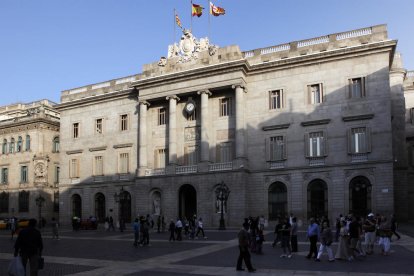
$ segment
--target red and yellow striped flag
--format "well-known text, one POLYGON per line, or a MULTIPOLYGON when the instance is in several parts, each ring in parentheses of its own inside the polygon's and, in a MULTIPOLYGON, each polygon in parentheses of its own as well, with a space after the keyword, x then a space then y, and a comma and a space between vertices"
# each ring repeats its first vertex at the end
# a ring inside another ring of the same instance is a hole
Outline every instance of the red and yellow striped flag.
POLYGON ((202 14, 203 7, 199 5, 195 4, 192 4, 192 16, 195 16, 200 17, 202 14))
POLYGON ((225 14, 225 10, 223 8, 216 6, 211 2, 210 3, 210 14, 212 14, 214 16, 218 16, 223 15, 225 14))
POLYGON ((177 26, 180 26, 178 27, 182 28, 182 26, 180 18, 179 18, 177 13, 175 13, 175 19, 177 26))

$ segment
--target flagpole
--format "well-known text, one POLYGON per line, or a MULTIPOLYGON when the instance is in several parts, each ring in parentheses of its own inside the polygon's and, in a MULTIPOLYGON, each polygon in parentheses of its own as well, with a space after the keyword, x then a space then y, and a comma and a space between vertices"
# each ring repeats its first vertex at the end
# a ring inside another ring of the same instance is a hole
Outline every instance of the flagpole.
POLYGON ((192 34, 192 19, 193 15, 192 14, 193 4, 192 0, 190 0, 191 7, 190 14, 190 20, 191 18, 190 25, 190 31, 192 34))
POLYGON ((173 23, 174 27, 173 36, 173 44, 175 43, 176 39, 176 10, 174 7, 174 12, 173 17, 174 21, 173 23))
POLYGON ((208 14, 208 37, 210 42, 212 41, 211 34, 210 29, 211 31, 210 18, 210 2, 211 1, 207 0, 208 14))

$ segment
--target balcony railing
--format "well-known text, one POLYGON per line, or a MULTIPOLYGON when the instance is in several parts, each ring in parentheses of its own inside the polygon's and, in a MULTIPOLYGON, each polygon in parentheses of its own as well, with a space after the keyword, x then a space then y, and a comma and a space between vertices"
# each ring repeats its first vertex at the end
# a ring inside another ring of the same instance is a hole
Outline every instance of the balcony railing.
POLYGON ((325 165, 325 157, 313 157, 309 158, 309 166, 321 166, 325 165))
POLYGON ((285 161, 273 161, 269 162, 269 169, 281 169, 285 167, 285 161))
POLYGON ((209 171, 221 171, 232 170, 233 166, 233 162, 225 162, 221 163, 217 163, 209 164, 209 171))
POLYGON ((176 169, 176 174, 181 174, 192 173, 196 173, 197 171, 198 166, 196 165, 191 165, 187 166, 177 166, 176 169))
POLYGON ((358 153, 356 154, 352 154, 351 157, 351 161, 352 163, 367 162, 368 160, 368 154, 366 153, 358 153))

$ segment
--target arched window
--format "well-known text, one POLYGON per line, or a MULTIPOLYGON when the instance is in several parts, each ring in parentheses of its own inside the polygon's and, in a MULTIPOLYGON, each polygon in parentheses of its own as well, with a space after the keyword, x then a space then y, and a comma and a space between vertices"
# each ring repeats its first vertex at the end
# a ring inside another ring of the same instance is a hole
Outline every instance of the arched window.
POLYGON ((59 152, 60 143, 59 142, 59 138, 58 136, 54 138, 53 141, 53 147, 52 151, 57 153, 58 152, 59 152))
POLYGON ((3 140, 2 149, 2 154, 6 154, 7 152, 7 139, 5 139, 3 140))
POLYGON ((356 216, 360 216, 365 217, 371 210, 371 192, 372 186, 370 182, 366 177, 362 176, 357 176, 352 179, 349 186, 349 207, 350 211, 356 216))
POLYGON ((287 215, 287 189, 285 184, 281 182, 276 182, 272 184, 271 184, 268 191, 268 199, 269 219, 271 220, 275 220, 279 217, 287 215))
POLYGON ((9 151, 10 153, 14 153, 15 151, 15 139, 13 138, 11 138, 10 146, 9 147, 9 151))
POLYGON ((22 191, 20 192, 19 193, 19 212, 29 212, 29 191, 22 191))
POLYGON ((82 214, 82 201, 80 195, 76 194, 75 193, 72 197, 72 215, 73 217, 77 217, 81 218, 82 214))
POLYGON ((16 150, 17 152, 21 152, 22 150, 22 141, 23 143, 22 138, 20 135, 18 138, 16 150))
POLYGON ((105 196, 101 193, 97 193, 95 196, 95 216, 99 222, 104 222, 106 215, 106 211, 105 196))
POLYGON ((308 186, 307 192, 308 198, 308 218, 314 217, 315 218, 319 218, 323 216, 328 216, 328 196, 327 192, 328 192, 327 184, 323 180, 317 179, 310 182, 308 186))
POLYGON ((4 192, 0 193, 0 213, 8 213, 9 207, 9 194, 3 191, 4 192))
POLYGON ((26 135, 26 151, 29 151, 30 149, 30 145, 31 147, 30 143, 31 143, 30 139, 30 135, 26 135))

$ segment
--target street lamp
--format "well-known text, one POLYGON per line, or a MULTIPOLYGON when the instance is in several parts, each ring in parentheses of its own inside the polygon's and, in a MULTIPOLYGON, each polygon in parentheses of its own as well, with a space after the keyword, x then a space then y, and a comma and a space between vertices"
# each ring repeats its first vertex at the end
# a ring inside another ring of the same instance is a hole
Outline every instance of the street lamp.
POLYGON ((38 207, 38 214, 39 224, 39 228, 42 228, 41 213, 41 209, 43 205, 44 201, 45 203, 45 198, 41 195, 39 194, 37 198, 36 196, 35 202, 36 200, 36 204, 38 207))
POLYGON ((220 221, 219 230, 225 230, 224 210, 224 203, 227 202, 230 192, 230 191, 226 184, 222 181, 218 186, 216 190, 216 199, 220 201, 221 209, 221 214, 220 221))
POLYGON ((118 213, 120 219, 123 219, 123 213, 124 203, 126 199, 126 195, 122 185, 119 194, 115 193, 114 196, 115 202, 119 204, 119 208, 118 213))

